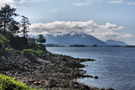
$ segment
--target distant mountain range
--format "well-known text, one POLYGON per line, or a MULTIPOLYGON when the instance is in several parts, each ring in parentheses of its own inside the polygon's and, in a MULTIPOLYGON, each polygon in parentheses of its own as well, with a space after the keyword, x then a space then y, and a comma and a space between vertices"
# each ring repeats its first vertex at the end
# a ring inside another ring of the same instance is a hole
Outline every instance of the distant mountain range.
POLYGON ((106 44, 114 46, 116 45, 125 46, 129 44, 124 43, 126 42, 112 40, 108 40, 104 42, 106 43, 106 44))
POLYGON ((124 46, 128 45, 126 43, 121 41, 109 40, 105 41, 105 42, 98 39, 91 35, 83 34, 69 34, 54 36, 50 34, 47 35, 43 37, 46 39, 46 46, 54 47, 57 46, 55 47, 68 46, 73 46, 71 47, 76 46, 80 47, 83 46, 124 46))
POLYGON ((106 46, 108 45, 104 42, 98 39, 93 36, 85 34, 73 34, 75 35, 69 34, 64 34, 66 35, 61 35, 55 36, 51 35, 43 36, 45 37, 47 42, 45 43, 48 44, 52 44, 61 45, 65 45, 69 46, 70 45, 83 45, 90 46, 95 45, 102 46, 106 46))

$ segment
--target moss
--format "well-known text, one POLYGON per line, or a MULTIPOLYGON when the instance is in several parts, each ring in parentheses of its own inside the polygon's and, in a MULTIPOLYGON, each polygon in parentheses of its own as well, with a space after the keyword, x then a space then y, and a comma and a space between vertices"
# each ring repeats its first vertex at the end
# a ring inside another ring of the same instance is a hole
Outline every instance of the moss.
POLYGON ((13 78, 5 76, 0 74, 0 90, 40 90, 38 89, 31 89, 25 84, 21 82, 15 81, 13 78))

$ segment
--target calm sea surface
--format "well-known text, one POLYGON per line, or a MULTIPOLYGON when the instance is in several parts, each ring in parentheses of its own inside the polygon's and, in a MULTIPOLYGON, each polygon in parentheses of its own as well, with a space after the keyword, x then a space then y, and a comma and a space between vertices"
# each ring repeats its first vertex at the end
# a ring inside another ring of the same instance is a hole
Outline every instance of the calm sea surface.
POLYGON ((87 85, 88 85, 101 88, 113 88, 117 90, 135 90, 135 48, 131 48, 113 47, 47 47, 47 50, 53 53, 68 55, 75 57, 84 58, 92 58, 97 60, 93 62, 85 62, 84 64, 88 65, 89 66, 82 69, 87 71, 87 74, 94 75, 95 77, 95 75, 99 76, 99 79, 86 78, 82 79, 78 79, 78 81, 87 85))

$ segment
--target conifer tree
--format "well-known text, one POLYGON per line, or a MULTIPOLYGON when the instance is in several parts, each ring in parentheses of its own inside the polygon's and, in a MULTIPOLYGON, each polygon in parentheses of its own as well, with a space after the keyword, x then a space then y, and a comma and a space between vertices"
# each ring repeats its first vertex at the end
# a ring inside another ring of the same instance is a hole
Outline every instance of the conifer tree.
POLYGON ((18 15, 15 13, 16 9, 15 8, 11 8, 10 5, 5 5, 5 6, 1 8, 0 13, 0 27, 2 32, 10 31, 9 30, 9 28, 8 28, 12 21, 14 21, 14 18, 13 17, 18 15))
POLYGON ((21 22, 22 28, 21 32, 22 31, 24 37, 27 37, 28 30, 30 23, 29 24, 29 19, 27 17, 23 16, 22 17, 22 21, 21 22))

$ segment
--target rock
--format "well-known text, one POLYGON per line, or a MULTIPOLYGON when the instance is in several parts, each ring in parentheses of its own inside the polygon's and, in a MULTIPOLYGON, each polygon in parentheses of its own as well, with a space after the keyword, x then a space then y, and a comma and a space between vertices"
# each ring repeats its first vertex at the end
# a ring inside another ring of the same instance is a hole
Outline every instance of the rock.
MULTIPOLYGON (((94 77, 90 75, 85 75, 85 71, 79 69, 82 67, 86 67, 84 66, 86 65, 80 64, 80 62, 93 60, 89 59, 77 59, 69 56, 59 55, 53 54, 48 52, 48 54, 43 54, 47 56, 44 56, 46 61, 49 61, 49 63, 47 63, 44 61, 44 57, 42 60, 37 61, 30 60, 22 55, 15 52, 10 52, 10 51, 6 53, 8 54, 0 54, 0 73, 7 74, 8 76, 12 76, 17 78, 16 79, 26 83, 27 85, 32 86, 38 87, 49 90, 101 90, 97 88, 92 88, 88 86, 76 82, 76 79, 79 77, 94 77)), ((98 75, 93 78, 98 79, 98 75)))
POLYGON ((110 89, 106 89, 109 90, 116 90, 112 88, 108 88, 110 89))
POLYGON ((101 88, 100 90, 105 90, 105 88, 101 88))
POLYGON ((94 76, 95 80, 96 79, 100 78, 98 76, 94 76))

